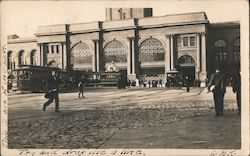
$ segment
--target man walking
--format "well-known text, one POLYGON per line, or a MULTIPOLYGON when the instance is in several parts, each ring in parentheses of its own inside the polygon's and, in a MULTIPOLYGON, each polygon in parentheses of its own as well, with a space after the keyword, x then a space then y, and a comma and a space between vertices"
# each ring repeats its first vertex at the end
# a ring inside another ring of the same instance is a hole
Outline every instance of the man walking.
POLYGON ((48 92, 46 93, 49 93, 49 99, 48 101, 44 103, 43 107, 43 111, 46 111, 46 107, 52 103, 54 99, 55 101, 55 112, 59 112, 59 98, 58 94, 59 88, 59 82, 57 77, 56 76, 56 72, 54 71, 52 71, 51 75, 48 79, 47 84, 47 88, 48 92))
POLYGON ((208 90, 213 92, 213 94, 215 105, 216 116, 221 116, 223 115, 224 99, 224 95, 226 91, 226 85, 225 78, 224 74, 219 70, 221 69, 216 69, 216 72, 213 74, 212 75, 208 84, 208 90))
POLYGON ((85 98, 83 94, 84 90, 84 84, 83 80, 79 80, 81 81, 78 83, 79 93, 78 95, 79 99, 81 94, 83 99, 84 98, 85 98))
POLYGON ((239 112, 237 113, 241 114, 241 76, 239 71, 235 71, 237 72, 233 75, 232 80, 232 84, 233 92, 237 94, 236 95, 238 110, 239 112))

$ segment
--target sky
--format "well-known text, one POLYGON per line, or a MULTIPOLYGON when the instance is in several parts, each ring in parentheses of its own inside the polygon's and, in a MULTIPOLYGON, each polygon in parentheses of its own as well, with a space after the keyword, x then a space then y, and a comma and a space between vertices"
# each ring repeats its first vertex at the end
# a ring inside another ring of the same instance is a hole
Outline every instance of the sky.
POLYGON ((220 0, 212 0, 208 1, 204 0, 164 0, 154 1, 150 0, 144 1, 120 1, 114 0, 116 1, 20 1, 1 1, 1 35, 6 36, 12 34, 16 34, 21 37, 32 36, 37 30, 38 26, 60 24, 81 23, 95 21, 105 21, 105 8, 132 8, 130 7, 139 8, 148 7, 153 8, 153 16, 160 16, 172 14, 195 12, 199 12, 203 11, 207 14, 208 20, 212 23, 218 22, 239 21, 246 16, 246 8, 248 4, 247 0, 228 0, 224 1, 220 0))

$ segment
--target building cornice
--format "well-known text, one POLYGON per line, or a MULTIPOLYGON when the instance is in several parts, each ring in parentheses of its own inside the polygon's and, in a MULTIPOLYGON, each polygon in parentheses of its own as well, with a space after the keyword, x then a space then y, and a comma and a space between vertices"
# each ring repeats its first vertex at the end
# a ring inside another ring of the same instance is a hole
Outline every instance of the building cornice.
POLYGON ((142 29, 151 28, 158 28, 167 27, 176 26, 191 25, 203 24, 207 24, 209 23, 208 20, 203 20, 205 21, 199 21, 187 22, 171 23, 166 23, 160 24, 154 25, 156 24, 148 25, 139 25, 138 27, 142 29))
POLYGON ((115 28, 101 29, 105 32, 114 31, 129 30, 135 29, 138 27, 136 26, 132 26, 128 27, 121 27, 115 28))
POLYGON ((61 35, 65 35, 68 33, 66 32, 54 32, 52 33, 35 33, 34 35, 38 36, 36 37, 44 36, 48 36, 61 35))
POLYGON ((37 42, 37 38, 33 37, 35 38, 29 38, 23 37, 25 38, 20 38, 8 40, 7 43, 9 44, 22 43, 28 43, 37 42))
POLYGON ((100 29, 92 29, 88 30, 84 30, 72 31, 68 32, 71 34, 79 34, 92 33, 100 32, 102 30, 100 29))

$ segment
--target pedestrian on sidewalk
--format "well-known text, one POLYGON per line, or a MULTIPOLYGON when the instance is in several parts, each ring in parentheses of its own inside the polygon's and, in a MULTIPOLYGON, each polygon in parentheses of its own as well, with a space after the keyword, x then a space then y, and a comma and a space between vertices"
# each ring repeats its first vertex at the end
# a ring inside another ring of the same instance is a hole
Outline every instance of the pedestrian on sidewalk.
POLYGON ((236 93, 237 104, 238 108, 238 114, 241 114, 241 76, 239 71, 237 70, 234 74, 232 78, 232 88, 234 93, 236 93))
POLYGON ((162 79, 160 79, 159 82, 159 87, 162 87, 162 79))
POLYGON ((224 74, 223 74, 219 68, 217 68, 215 73, 211 75, 210 82, 209 80, 208 86, 208 90, 209 92, 213 92, 213 96, 215 105, 216 116, 221 116, 223 115, 224 101, 224 97, 226 90, 226 83, 224 74))
POLYGON ((83 94, 84 94, 84 89, 85 85, 84 87, 84 82, 85 81, 81 80, 80 81, 78 84, 79 92, 78 96, 80 99, 80 95, 82 95, 82 98, 85 98, 83 94))
POLYGON ((151 83, 149 79, 148 81, 148 87, 152 86, 151 85, 151 83))
POLYGON ((44 103, 43 107, 43 111, 46 111, 46 107, 50 105, 53 101, 54 99, 55 101, 55 112, 59 112, 59 98, 58 94, 59 88, 59 81, 56 75, 56 72, 54 71, 52 71, 50 76, 49 77, 47 81, 47 86, 46 84, 47 91, 45 95, 46 98, 50 98, 49 99, 48 101, 44 103))

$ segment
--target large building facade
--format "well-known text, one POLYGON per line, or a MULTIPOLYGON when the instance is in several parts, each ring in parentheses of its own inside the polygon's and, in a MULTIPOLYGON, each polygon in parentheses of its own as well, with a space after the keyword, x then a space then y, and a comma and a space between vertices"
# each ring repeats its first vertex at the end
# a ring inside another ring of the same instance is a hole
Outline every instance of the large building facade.
POLYGON ((14 69, 23 64, 42 66, 54 66, 63 69, 70 69, 95 72, 104 71, 113 61, 121 71, 127 74, 128 79, 144 78, 153 79, 157 77, 163 77, 168 72, 177 70, 189 76, 193 79, 197 79, 203 82, 207 79, 218 65, 224 67, 225 72, 230 72, 234 68, 239 68, 240 62, 240 27, 239 22, 216 23, 211 24, 204 12, 191 13, 170 15, 158 17, 152 17, 152 9, 148 8, 141 9, 139 8, 108 8, 106 11, 106 21, 84 23, 43 26, 39 27, 34 37, 28 38, 20 38, 15 35, 9 36, 8 43, 8 70, 14 69))

